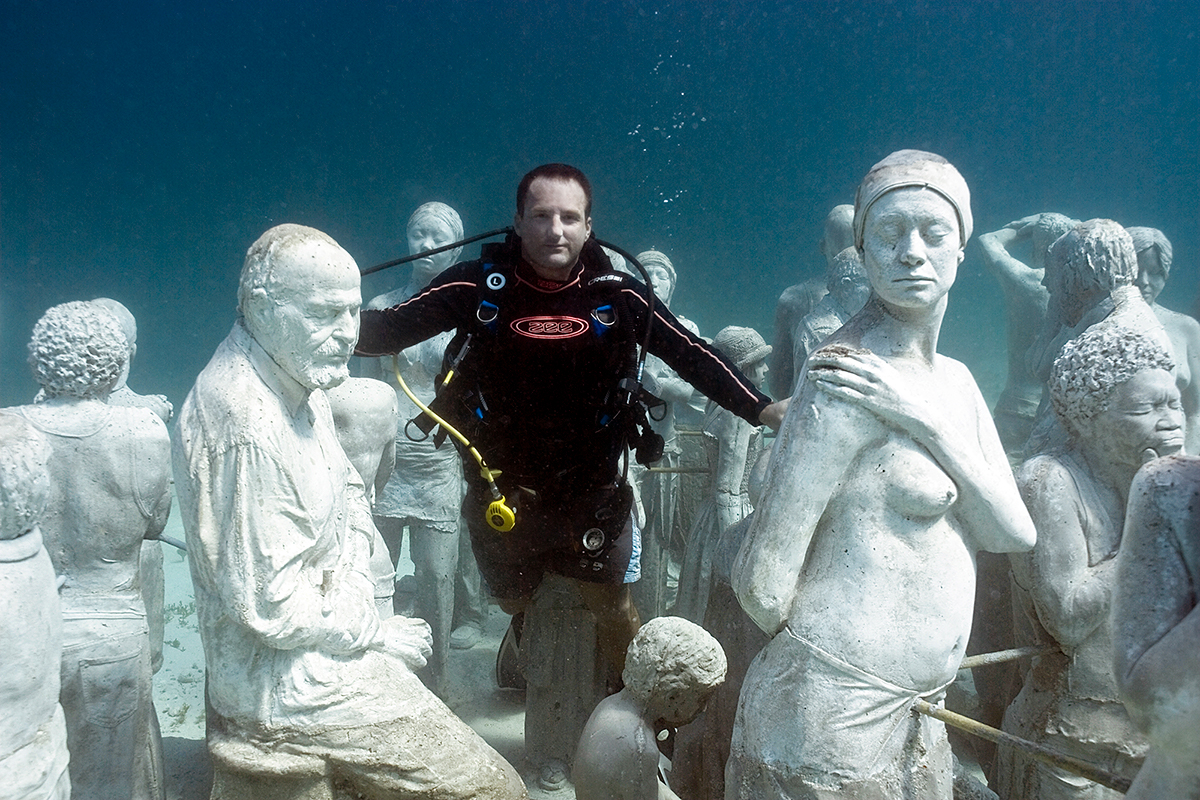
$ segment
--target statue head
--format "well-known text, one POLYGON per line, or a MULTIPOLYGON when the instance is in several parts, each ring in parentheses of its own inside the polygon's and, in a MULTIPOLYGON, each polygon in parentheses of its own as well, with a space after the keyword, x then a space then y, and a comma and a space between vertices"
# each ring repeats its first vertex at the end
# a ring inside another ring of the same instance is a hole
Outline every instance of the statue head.
POLYGON ((1057 239, 1075 227, 1079 222, 1059 213, 1051 212, 1046 212, 1039 215, 1037 220, 1034 224, 1031 236, 1031 266, 1037 269, 1045 268, 1050 248, 1057 239))
POLYGON ((12 540, 35 529, 44 512, 50 489, 50 478, 48 470, 50 448, 43 435, 22 417, 12 414, 0 413, 0 540, 12 540))
POLYGON ((761 387, 767 373, 766 359, 772 351, 772 346, 767 344, 761 335, 752 328, 737 326, 727 326, 717 333, 713 340, 713 346, 732 361, 755 385, 761 387))
POLYGON ((635 700, 646 708, 655 720, 662 720, 674 728, 696 719, 712 693, 725 679, 727 664, 725 655, 719 643, 703 628, 685 619, 667 616, 652 619, 641 627, 628 648, 623 676, 626 689, 635 700))
POLYGON ((887 306, 898 308, 932 308, 945 304, 945 297, 955 280, 972 227, 969 191, 965 181, 955 168, 941 156, 921 151, 903 150, 893 153, 875 165, 862 181, 856 194, 854 223, 856 246, 862 255, 864 267, 876 296, 887 306))
POLYGON ((116 317, 106 309, 91 302, 74 301, 55 306, 47 310, 35 324, 28 347, 28 362, 47 399, 58 397, 70 397, 84 399, 105 399, 117 385, 127 361, 129 350, 126 337, 116 317))
POLYGON ((92 302, 110 311, 118 321, 124 333, 128 347, 128 353, 124 367, 115 389, 124 386, 129 374, 132 360, 136 352, 137 330, 136 321, 131 312, 121 303, 113 299, 100 297, 93 300, 92 302))
POLYGON ((970 192, 965 180, 953 165, 940 155, 918 150, 901 150, 892 153, 873 166, 861 182, 856 193, 853 218, 854 244, 859 250, 863 250, 864 234, 868 212, 884 195, 905 188, 916 188, 929 190, 941 196, 952 206, 957 222, 957 231, 960 248, 965 246, 973 230, 973 219, 970 207, 970 192))
POLYGON ((359 272, 353 258, 329 236, 313 228, 286 223, 269 229, 249 248, 240 277, 238 294, 240 315, 248 332, 286 374, 307 390, 331 388, 348 378, 347 364, 358 335, 359 310, 361 303, 359 272))
POLYGON ((1165 286, 1173 261, 1173 247, 1161 230, 1147 227, 1131 227, 1126 229, 1132 240, 1138 264, 1138 275, 1135 282, 1148 304, 1153 304, 1165 286))
POLYGON ((827 272, 827 289, 839 307, 850 316, 855 315, 866 303, 871 293, 871 284, 864 268, 862 258, 856 248, 848 246, 834 257, 827 272))
POLYGON ((1055 241, 1050 250, 1044 282, 1051 294, 1051 303, 1057 307, 1063 320, 1072 327, 1092 308, 1118 288, 1133 285, 1137 275, 1137 259, 1130 234, 1115 221, 1104 219, 1092 219, 1078 225, 1055 241))
MULTIPOLYGON (((463 238, 464 228, 460 216, 452 207, 440 202, 427 202, 418 207, 408 219, 406 230, 408 249, 410 255, 444 246, 463 238)), ((458 260, 462 250, 461 246, 451 250, 413 261, 412 282, 422 289, 435 277, 458 260)))
POLYGON ((824 221, 823 234, 820 243, 820 249, 828 264, 845 248, 854 246, 854 206, 849 204, 841 204, 834 207, 827 215, 824 221))
POLYGON ((669 308, 677 280, 676 272, 670 259, 662 252, 652 249, 637 255, 637 259, 643 265, 650 276, 654 292, 658 300, 669 308))
POLYGON ((1178 452, 1183 443, 1183 415, 1179 392, 1172 374, 1173 358, 1155 340, 1144 334, 1121 326, 1100 324, 1092 326, 1075 339, 1066 343, 1054 363, 1049 383, 1054 411, 1082 450, 1094 452, 1102 462, 1130 465, 1135 469, 1147 458, 1178 452))

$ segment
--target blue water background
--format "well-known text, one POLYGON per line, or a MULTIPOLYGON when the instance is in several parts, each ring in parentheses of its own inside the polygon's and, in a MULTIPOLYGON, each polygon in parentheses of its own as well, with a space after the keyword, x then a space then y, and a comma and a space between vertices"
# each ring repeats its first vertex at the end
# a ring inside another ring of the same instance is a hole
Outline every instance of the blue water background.
MULTIPOLYGON (((166 393, 178 404, 234 319, 236 281, 245 249, 266 227, 286 221, 314 225, 333 235, 364 267, 405 253, 403 225, 413 207, 432 199, 458 208, 470 233, 510 223, 517 179, 537 163, 561 159, 581 166, 595 184, 596 234, 636 252, 654 245, 672 255, 681 276, 674 306, 712 336, 723 324, 752 324, 769 337, 775 299, 784 287, 820 272, 819 225, 830 206, 851 201, 857 181, 876 160, 901 146, 934 150, 955 162, 972 187, 977 234, 1043 209, 1163 228, 1175 245, 1176 267, 1162 301, 1189 311, 1196 295, 1200 177, 1200 2, 652 2, 528 0, 524 2, 63 2, 0 0, 0 406, 27 402, 36 389, 23 358, 35 318, 53 303, 105 295, 124 301, 140 322, 139 351, 130 383, 137 391, 166 393)), ((986 274, 972 242, 943 329, 942 350, 968 362, 990 396, 1003 380, 1003 320, 998 285, 986 274)), ((401 268, 364 281, 368 298, 404 280, 401 268)))

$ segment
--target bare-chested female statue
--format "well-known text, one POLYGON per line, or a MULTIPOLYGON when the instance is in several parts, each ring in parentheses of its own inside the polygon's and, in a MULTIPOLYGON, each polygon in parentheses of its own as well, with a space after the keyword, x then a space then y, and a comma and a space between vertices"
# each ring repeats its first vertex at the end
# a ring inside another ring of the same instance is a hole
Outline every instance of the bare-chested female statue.
POLYGON ((1171 342, 1175 365, 1175 376, 1187 422, 1185 448, 1188 453, 1200 455, 1200 322, 1190 316, 1170 310, 1156 302, 1165 285, 1173 262, 1173 249, 1171 243, 1159 229, 1145 227, 1126 228, 1132 239, 1137 256, 1138 274, 1136 285, 1160 322, 1171 342))
POLYGON ((910 712, 917 698, 937 701, 956 674, 971 626, 976 550, 1015 551, 1031 548, 1035 536, 983 398, 965 366, 936 353, 940 325, 972 225, 968 186, 955 168, 939 155, 904 149, 876 164, 859 185, 854 214, 855 238, 873 289, 867 305, 810 358, 780 432, 755 520, 734 564, 733 585, 746 612, 772 639, 751 665, 743 685, 726 777, 728 798, 951 798, 951 755, 943 725, 910 712))
MULTIPOLYGON (((1146 461, 1179 451, 1183 443, 1183 416, 1167 349, 1146 333, 1100 323, 1065 345, 1054 364, 1050 387, 1054 409, 1069 437, 1066 449, 1029 458, 1018 471, 1018 484, 1039 533, 1032 552, 1012 556, 1014 594, 1023 613, 1017 620, 1051 651, 1035 657, 1021 690, 1004 715, 1003 730, 1131 778, 1146 748, 1120 702, 1113 672, 1110 608, 1129 486, 1137 470, 1146 461)), ((998 756, 996 788, 1002 797, 1050 800, 1115 800, 1121 794, 1001 746, 998 756)))
POLYGON ((1141 469, 1133 483, 1117 567, 1112 616, 1115 675, 1124 703, 1133 721, 1148 736, 1150 752, 1126 796, 1127 800, 1200 800, 1200 669, 1200 519, 1200 457, 1172 456, 1150 462, 1141 469))

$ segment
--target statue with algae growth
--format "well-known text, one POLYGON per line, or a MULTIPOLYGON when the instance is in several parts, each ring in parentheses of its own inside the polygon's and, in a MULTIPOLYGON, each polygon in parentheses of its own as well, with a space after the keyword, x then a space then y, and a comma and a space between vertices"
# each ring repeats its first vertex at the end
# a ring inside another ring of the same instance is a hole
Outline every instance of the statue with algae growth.
POLYGON ((971 626, 976 552, 1028 550, 1036 538, 982 396, 966 367, 937 353, 938 334, 972 223, 967 183, 951 164, 935 154, 905 149, 874 165, 857 189, 853 230, 873 292, 866 305, 808 361, 775 446, 761 503, 733 568, 733 587, 748 614, 772 639, 751 664, 742 689, 726 776, 727 798, 951 798, 952 759, 943 724, 910 711, 919 697, 936 703, 956 676, 971 626))
POLYGON ((29 361, 44 396, 42 402, 12 409, 41 431, 50 445, 51 493, 41 528, 56 571, 62 580, 63 643, 61 700, 67 723, 74 798, 162 798, 164 794, 161 745, 151 703, 152 652, 146 609, 140 586, 140 563, 143 541, 156 538, 165 525, 171 506, 169 438, 162 419, 148 408, 115 406, 106 401, 125 371, 130 346, 116 316, 95 302, 70 302, 49 308, 35 325, 29 347, 29 361))
POLYGON ((239 283, 239 317, 181 407, 171 444, 208 677, 208 747, 214 763, 213 798, 332 798, 336 790, 367 798, 524 798, 525 790, 514 770, 422 684, 413 671, 423 666, 430 652, 429 626, 422 621, 399 616, 379 618, 369 556, 375 533, 363 481, 339 444, 326 391, 348 378, 347 363, 358 335, 359 271, 353 259, 327 235, 301 225, 280 225, 266 232, 249 248, 239 283))
MULTIPOLYGON (((1004 714, 1003 730, 1131 778, 1145 752, 1145 741, 1134 728, 1120 700, 1113 670, 1110 610, 1129 489, 1135 473, 1144 462, 1179 451, 1183 444, 1183 413, 1171 369, 1172 357, 1157 339, 1123 326, 1100 322, 1064 346, 1051 373, 1051 400, 1069 440, 1065 449, 1027 459, 1018 472, 1018 483, 1038 530, 1038 541, 1032 552, 1011 557, 1015 598, 1037 642, 1051 646, 1049 652, 1034 657, 1020 692, 1004 714)), ((1117 798, 1121 793, 1031 759, 1021 752, 1001 746, 997 755, 996 784, 1002 797, 1081 798, 1117 798)))
POLYGON ((1139 471, 1132 486, 1121 549, 1118 555, 1112 615, 1115 675, 1123 702, 1135 725, 1146 734, 1150 746, 1145 761, 1126 796, 1127 800, 1200 800, 1200 683, 1200 602, 1200 457, 1171 456, 1150 462, 1139 471))
POLYGON ((5 665, 0 680, 0 796, 30 800, 69 800, 71 794, 66 722, 59 700, 63 624, 55 574, 38 525, 50 494, 49 443, 33 426, 15 415, 0 413, 0 609, 0 648, 5 654, 5 665))

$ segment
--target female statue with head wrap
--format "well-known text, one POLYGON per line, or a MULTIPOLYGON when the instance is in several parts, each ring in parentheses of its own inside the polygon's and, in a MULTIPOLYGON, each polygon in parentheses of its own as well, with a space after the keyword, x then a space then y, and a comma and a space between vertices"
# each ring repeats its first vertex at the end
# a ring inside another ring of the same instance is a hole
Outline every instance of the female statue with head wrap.
POLYGON ((743 686, 727 772, 728 798, 896 797, 951 798, 951 755, 942 724, 910 712, 918 697, 936 702, 955 677, 971 627, 976 551, 1026 551, 1036 539, 985 402, 966 367, 935 352, 940 326, 972 223, 967 185, 958 171, 939 155, 899 150, 874 166, 858 188, 854 219, 855 238, 873 289, 867 305, 810 358, 776 443, 762 500, 734 566, 733 585, 746 612, 772 639, 751 665, 743 686))

